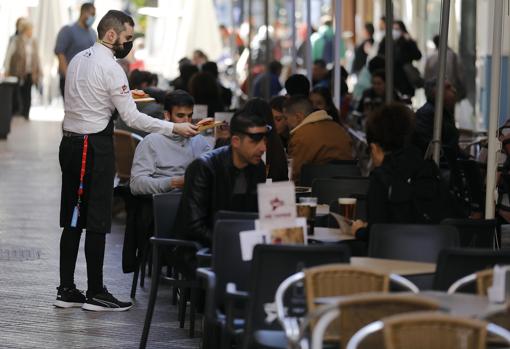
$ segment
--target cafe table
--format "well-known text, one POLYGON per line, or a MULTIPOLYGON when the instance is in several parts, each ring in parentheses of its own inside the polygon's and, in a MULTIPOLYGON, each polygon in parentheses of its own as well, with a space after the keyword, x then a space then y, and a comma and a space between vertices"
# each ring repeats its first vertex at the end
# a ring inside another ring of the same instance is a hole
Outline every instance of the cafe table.
MULTIPOLYGON (((437 302, 440 310, 457 316, 476 318, 483 318, 490 314, 503 311, 507 308, 505 304, 490 303, 488 297, 472 294, 461 293, 447 294, 446 292, 436 291, 421 291, 420 293, 416 294, 408 292, 399 292, 400 295, 412 297, 422 297, 437 302)), ((315 299, 316 304, 323 304, 321 305, 334 304, 356 296, 351 296, 319 297, 315 299)))
POLYGON ((351 265, 368 269, 387 274, 397 274, 403 276, 412 276, 430 274, 434 274, 436 269, 436 263, 430 263, 410 261, 400 260, 365 257, 351 257, 350 261, 351 265))
POLYGON ((343 232, 338 228, 314 227, 314 235, 308 235, 308 239, 311 239, 319 242, 328 243, 333 243, 348 240, 352 240, 356 237, 350 234, 341 233, 343 232))

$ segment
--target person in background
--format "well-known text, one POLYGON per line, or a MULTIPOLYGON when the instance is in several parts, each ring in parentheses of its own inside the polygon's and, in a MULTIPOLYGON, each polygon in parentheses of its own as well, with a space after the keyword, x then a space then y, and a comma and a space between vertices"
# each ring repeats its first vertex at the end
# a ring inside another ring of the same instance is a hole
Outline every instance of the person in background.
POLYGON ((259 98, 250 99, 241 110, 242 113, 248 115, 254 115, 263 118, 271 128, 268 135, 267 146, 267 150, 265 159, 266 167, 266 177, 271 178, 274 182, 279 181, 288 181, 288 176, 287 157, 282 143, 276 129, 271 108, 267 102, 259 98))
POLYGON ((288 145, 289 135, 289 130, 287 122, 283 113, 283 105, 287 98, 288 97, 282 96, 278 96, 271 99, 270 104, 271 109, 273 117, 275 128, 285 149, 286 149, 288 145))
POLYGON ((307 77, 301 74, 292 74, 285 82, 285 88, 288 96, 301 95, 308 96, 310 91, 310 82, 307 77))
POLYGON ((216 79, 210 74, 206 72, 199 72, 192 77, 189 83, 189 93, 193 96, 195 100, 195 104, 202 105, 207 105, 208 109, 208 113, 207 116, 213 118, 216 112, 220 112, 225 110, 222 102, 216 79))
POLYGON ((57 56, 59 62, 60 88, 62 97, 64 97, 65 81, 68 65, 73 57, 78 53, 92 46, 95 42, 97 38, 96 32, 92 28, 93 22, 94 24, 96 10, 92 2, 88 2, 81 5, 79 18, 77 22, 71 25, 64 26, 59 32, 56 41, 54 52, 57 56))
POLYGON ((281 63, 277 61, 272 61, 267 68, 267 71, 256 76, 254 80, 254 87, 253 92, 255 97, 262 98, 266 98, 266 96, 273 97, 279 94, 283 87, 282 86, 279 79, 282 72, 283 67, 281 63), (269 80, 269 94, 265 93, 268 85, 268 78, 269 80))
POLYGON ((334 121, 340 122, 339 114, 338 110, 334 104, 331 93, 329 89, 324 87, 316 87, 312 89, 312 90, 309 96, 310 101, 315 109, 322 110, 326 111, 329 116, 331 116, 334 121))
POLYGON ((198 49, 197 49, 193 51, 192 58, 191 60, 193 65, 195 65, 199 68, 201 68, 203 64, 204 64, 209 61, 209 60, 207 56, 202 50, 198 49))
MULTIPOLYGON (((334 59, 334 36, 333 21, 330 16, 323 16, 321 19, 321 25, 316 33, 312 34, 310 41, 312 46, 312 62, 318 59, 322 59, 328 64, 333 63, 334 59)), ((341 60, 345 57, 345 44, 341 38, 339 47, 341 60)))
MULTIPOLYGON (((395 89, 400 93, 409 97, 414 97, 415 87, 406 72, 406 66, 412 65, 412 62, 421 59, 422 55, 416 43, 409 34, 405 25, 402 21, 395 21, 393 24, 393 30, 392 32, 394 44, 394 77, 395 89)), ((378 54, 384 56, 385 52, 385 37, 379 45, 378 54)))
POLYGON ((326 164, 338 160, 352 160, 352 141, 345 128, 336 122, 323 110, 316 111, 307 96, 291 96, 284 104, 284 114, 287 120, 290 130, 291 137, 289 142, 288 151, 289 157, 293 159, 292 164, 292 180, 299 185, 301 167, 306 164, 326 164))
POLYGON ((217 63, 209 61, 203 64, 201 69, 203 73, 204 72, 210 73, 216 80, 218 87, 224 111, 230 109, 232 102, 232 91, 228 88, 222 85, 219 79, 219 73, 217 63))
POLYGON ((193 76, 199 72, 198 66, 192 64, 190 60, 186 58, 184 58, 179 61, 179 69, 180 75, 172 81, 170 85, 176 90, 183 90, 189 92, 189 82, 193 76))
POLYGON ((312 87, 323 87, 328 89, 332 89, 332 76, 331 72, 327 68, 327 63, 322 59, 317 59, 313 62, 312 73, 312 87))
POLYGON ((19 32, 10 43, 7 52, 5 60, 5 72, 7 76, 16 76, 19 80, 19 87, 21 107, 19 113, 28 120, 31 106, 31 94, 32 84, 39 84, 42 73, 41 69, 37 42, 33 38, 33 25, 27 20, 23 20, 19 22, 19 32))
POLYGON ((377 70, 385 70, 385 62, 384 57, 380 56, 376 56, 371 59, 365 67, 363 67, 358 76, 358 80, 354 87, 352 94, 353 102, 357 104, 360 100, 365 90, 366 90, 372 86, 371 74, 377 70))
MULTIPOLYGON (((184 182, 184 172, 189 164, 205 152, 209 151, 213 148, 201 134, 191 138, 186 138, 179 135, 166 135, 155 133, 151 133, 140 142, 136 149, 131 170, 130 188, 133 195, 148 195, 167 192, 173 189, 182 189, 184 182)), ((190 123, 193 112, 194 100, 186 91, 178 90, 169 92, 165 98, 164 113, 165 120, 175 123, 190 123)))
MULTIPOLYGON (((186 171, 182 196, 173 230, 175 238, 194 241, 199 243, 205 247, 211 247, 214 221, 214 217, 219 210, 230 210, 254 212, 258 211, 257 196, 257 184, 265 182, 265 165, 261 158, 266 149, 269 130, 264 119, 257 116, 238 113, 233 116, 230 126, 232 136, 230 145, 219 148, 204 154, 190 164, 186 171)), ((176 268, 186 276, 194 276, 196 268, 196 260, 195 253, 182 249, 176 252, 176 268)))
POLYGON ((374 33, 375 29, 372 23, 365 23, 363 34, 363 40, 360 45, 356 47, 354 54, 354 59, 351 70, 351 74, 358 74, 362 69, 366 65, 367 59, 370 54, 374 44, 374 33))
MULTIPOLYGON (((457 54, 448 46, 446 61, 446 79, 454 86, 457 93, 457 100, 459 101, 466 97, 466 89, 462 64, 457 54)), ((438 77, 439 63, 439 56, 438 52, 439 48, 439 35, 434 35, 433 41, 437 51, 435 52, 427 58, 424 74, 425 81, 431 80, 438 77)))

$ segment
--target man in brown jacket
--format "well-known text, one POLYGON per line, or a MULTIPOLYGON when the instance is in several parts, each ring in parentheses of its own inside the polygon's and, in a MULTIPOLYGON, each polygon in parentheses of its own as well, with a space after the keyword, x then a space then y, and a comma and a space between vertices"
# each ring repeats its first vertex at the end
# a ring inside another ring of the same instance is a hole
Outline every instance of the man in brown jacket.
POLYGON ((299 182, 301 169, 304 164, 324 164, 338 160, 353 160, 351 139, 347 132, 341 125, 336 122, 323 110, 315 110, 306 96, 292 96, 284 103, 284 113, 290 130, 290 139, 288 149, 289 156, 292 160, 292 178, 297 185, 299 182))

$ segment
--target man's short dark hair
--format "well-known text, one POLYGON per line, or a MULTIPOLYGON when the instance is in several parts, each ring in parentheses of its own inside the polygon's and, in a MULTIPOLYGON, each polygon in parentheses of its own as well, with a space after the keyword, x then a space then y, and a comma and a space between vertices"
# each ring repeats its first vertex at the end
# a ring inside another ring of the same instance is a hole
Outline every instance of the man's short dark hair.
POLYGON ((364 27, 368 34, 372 37, 374 35, 375 29, 373 24, 369 22, 367 22, 364 27))
POLYGON ((80 8, 80 15, 95 8, 94 4, 90 2, 85 2, 87 3, 83 3, 80 8))
POLYGON ((371 113, 368 117, 366 127, 367 143, 377 143, 385 152, 395 151, 401 149, 410 144, 414 130, 415 122, 415 116, 412 110, 403 104, 399 103, 393 103, 382 106, 371 113))
POLYGON ((216 63, 211 61, 208 61, 202 65, 201 69, 203 72, 207 72, 214 76, 216 79, 219 76, 218 67, 216 63))
POLYGON ((325 60, 321 59, 317 59, 313 61, 313 65, 316 65, 324 69, 328 68, 327 67, 327 64, 325 60))
POLYGON ((248 113, 242 110, 236 113, 235 113, 231 120, 230 125, 230 130, 232 135, 243 135, 249 128, 254 127, 263 127, 268 125, 262 116, 256 115, 253 113, 248 113))
POLYGON ((310 89, 310 83, 307 77, 301 74, 293 74, 286 80, 285 85, 286 90, 288 95, 292 96, 297 95, 301 95, 308 96, 310 89))
POLYGON ((115 10, 110 10, 103 16, 99 23, 97 28, 98 34, 99 39, 103 39, 105 35, 108 30, 112 29, 118 34, 125 30, 124 26, 126 23, 134 28, 134 23, 133 18, 121 11, 115 10))
POLYGON ((171 113, 173 107, 194 107, 194 98, 190 94, 185 91, 181 90, 176 90, 166 94, 164 101, 164 106, 165 110, 171 113))
POLYGON ((378 77, 384 81, 386 80, 386 75, 384 70, 383 69, 379 69, 375 71, 371 74, 373 79, 373 77, 378 77))
POLYGON ((368 62, 368 69, 370 73, 371 73, 377 70, 384 69, 385 69, 385 59, 383 56, 379 55, 377 55, 368 62))
POLYGON ((439 43, 440 39, 439 35, 436 34, 433 38, 433 42, 437 50, 438 48, 439 50, 439 43))
POLYGON ((271 108, 272 109, 277 111, 281 113, 283 113, 283 106, 285 102, 287 99, 287 97, 283 96, 276 96, 271 99, 269 103, 271 108))
POLYGON ((282 64, 278 61, 275 60, 270 62, 268 67, 269 71, 271 74, 280 75, 283 68, 282 64))
POLYGON ((283 108, 284 110, 292 112, 300 112, 307 116, 313 112, 314 108, 307 95, 297 95, 289 97, 284 103, 283 108))

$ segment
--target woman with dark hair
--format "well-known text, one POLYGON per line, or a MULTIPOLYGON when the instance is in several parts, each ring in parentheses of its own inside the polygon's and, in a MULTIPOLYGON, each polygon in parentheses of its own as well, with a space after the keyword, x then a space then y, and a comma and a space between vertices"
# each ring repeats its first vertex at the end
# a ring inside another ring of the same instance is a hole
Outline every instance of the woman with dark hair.
POLYGON ((413 146, 411 142, 415 126, 415 114, 406 106, 399 103, 385 105, 371 113, 366 124, 366 133, 374 169, 371 173, 367 202, 368 223, 358 220, 353 223, 351 231, 358 239, 367 240, 370 226, 374 224, 395 223, 430 223, 437 224, 444 218, 458 216, 446 185, 441 181, 439 170, 433 161, 424 159, 419 149, 413 146))
POLYGON ((288 174, 287 159, 283 145, 276 130, 270 105, 262 99, 258 98, 255 98, 248 101, 245 105, 239 112, 246 114, 254 114, 258 116, 263 117, 272 128, 268 138, 266 160, 267 178, 270 178, 274 181, 284 181, 288 180, 288 174))
POLYGON ((210 73, 206 72, 199 72, 193 76, 189 82, 189 93, 194 97, 195 101, 195 105, 208 105, 208 110, 207 117, 214 117, 215 112, 220 112, 224 110, 216 79, 210 73))
POLYGON ((336 107, 333 102, 330 90, 324 87, 316 87, 312 89, 312 90, 309 96, 310 101, 314 107, 314 108, 326 111, 328 115, 332 117, 335 122, 340 122, 339 113, 336 107))
POLYGON ((372 23, 365 23, 363 34, 363 40, 360 45, 356 47, 354 55, 354 60, 352 64, 351 73, 354 74, 358 74, 365 65, 367 61, 367 59, 374 44, 374 33, 375 29, 372 23))

